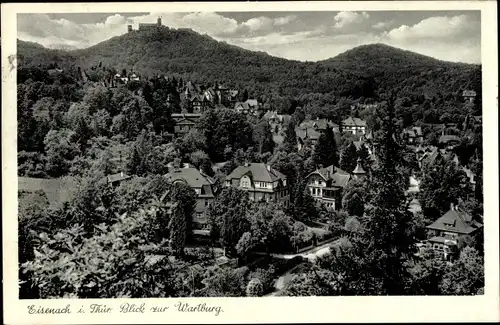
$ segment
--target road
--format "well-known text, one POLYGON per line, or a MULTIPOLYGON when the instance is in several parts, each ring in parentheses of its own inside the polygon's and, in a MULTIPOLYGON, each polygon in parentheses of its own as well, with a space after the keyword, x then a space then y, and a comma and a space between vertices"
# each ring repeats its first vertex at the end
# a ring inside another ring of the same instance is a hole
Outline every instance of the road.
MULTIPOLYGON (((273 253, 269 254, 271 256, 276 258, 285 259, 292 259, 296 257, 302 257, 307 259, 311 261, 314 261, 318 256, 322 256, 326 254, 330 251, 330 246, 337 241, 339 240, 337 239, 338 240, 333 240, 316 247, 312 248, 311 249, 301 253, 293 254, 277 254, 273 253)), ((266 253, 257 252, 253 254, 260 255, 267 255, 267 253, 266 253)))
MULTIPOLYGON (((334 240, 336 241, 326 243, 320 246, 314 248, 308 251, 298 254, 288 254, 284 255, 280 254, 270 254, 273 256, 278 258, 291 259, 298 256, 302 256, 312 262, 314 262, 318 256, 322 256, 330 252, 330 246, 334 243, 340 239, 334 240)), ((279 293, 292 278, 294 274, 293 273, 297 266, 286 272, 277 279, 274 285, 275 289, 276 290, 266 295, 267 296, 275 296, 279 294, 279 293)))

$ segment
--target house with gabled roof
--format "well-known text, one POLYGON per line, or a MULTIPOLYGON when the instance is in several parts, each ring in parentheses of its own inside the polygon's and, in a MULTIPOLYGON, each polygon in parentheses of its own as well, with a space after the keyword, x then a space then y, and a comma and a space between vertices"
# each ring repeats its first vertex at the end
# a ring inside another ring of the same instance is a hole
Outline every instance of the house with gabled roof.
POLYGON ((307 120, 303 121, 300 125, 295 128, 295 132, 297 137, 298 149, 301 150, 305 142, 308 141, 314 146, 320 136, 328 127, 332 128, 333 132, 339 132, 339 126, 333 122, 327 119, 316 118, 315 120, 307 120))
POLYGON ((248 99, 244 102, 236 102, 234 108, 237 112, 245 114, 254 114, 258 111, 260 106, 257 100, 255 99, 248 99))
POLYGON ((424 139, 423 138, 422 128, 420 127, 412 126, 414 127, 409 127, 403 130, 401 135, 402 139, 406 144, 411 145, 420 145, 422 144, 424 139))
POLYGON ((112 186, 117 186, 124 181, 125 181, 131 178, 132 177, 128 175, 123 172, 119 172, 121 173, 117 173, 109 175, 104 178, 104 181, 112 186))
POLYGON ((204 107, 206 106, 206 102, 205 104, 206 98, 202 95, 195 94, 188 98, 189 104, 188 104, 190 108, 193 113, 200 113, 204 111, 204 107))
POLYGON ((238 113, 241 113, 246 114, 250 113, 250 106, 245 102, 236 102, 234 108, 238 113))
POLYGON ((256 202, 280 202, 285 205, 289 205, 290 192, 287 177, 269 165, 262 163, 245 163, 245 164, 236 168, 225 178, 225 186, 233 186, 248 192, 250 200, 256 202))
POLYGON ((307 176, 306 181, 307 187, 312 197, 326 206, 335 210, 339 210, 341 206, 341 201, 343 193, 343 190, 347 185, 351 179, 351 176, 348 172, 344 171, 332 165, 327 167, 318 169, 307 176))
POLYGON ((271 131, 276 134, 279 134, 283 128, 284 125, 290 121, 291 117, 291 115, 287 114, 280 114, 279 115, 277 111, 267 111, 263 116, 262 118, 268 121, 269 124, 271 128, 271 131))
POLYGON ((458 252, 459 248, 458 241, 461 236, 474 236, 483 226, 482 222, 474 219, 470 214, 463 210, 457 205, 451 204, 450 209, 441 217, 430 225, 426 227, 428 232, 428 238, 425 242, 426 247, 433 250, 438 253, 443 253, 444 258, 448 259, 458 252))
POLYGON ((474 90, 464 90, 462 94, 462 95, 466 101, 470 102, 474 102, 475 99, 477 94, 474 90))
POLYGON ((209 176, 202 171, 195 168, 190 165, 187 165, 182 168, 172 168, 165 176, 169 182, 173 184, 178 183, 183 183, 189 185, 196 192, 196 202, 194 223, 198 228, 203 229, 208 228, 208 220, 206 214, 207 209, 214 202, 217 189, 215 179, 209 176))
POLYGON ((427 147, 422 147, 417 149, 417 157, 419 160, 419 164, 421 168, 425 165, 431 164, 435 164, 436 159, 447 158, 448 158, 448 153, 445 149, 441 149, 435 146, 425 146, 427 147))
POLYGON ((355 135, 359 133, 364 134, 366 133, 366 121, 363 120, 359 118, 350 116, 346 119, 342 121, 342 128, 343 132, 350 132, 355 135))
POLYGON ((183 135, 187 133, 192 129, 196 128, 197 122, 202 115, 198 113, 173 113, 171 116, 175 123, 174 130, 174 135, 178 137, 183 135))
POLYGON ((439 143, 442 147, 443 146, 449 150, 451 150, 457 146, 460 145, 461 141, 460 137, 456 135, 449 135, 443 134, 445 135, 441 135, 439 139, 439 143))

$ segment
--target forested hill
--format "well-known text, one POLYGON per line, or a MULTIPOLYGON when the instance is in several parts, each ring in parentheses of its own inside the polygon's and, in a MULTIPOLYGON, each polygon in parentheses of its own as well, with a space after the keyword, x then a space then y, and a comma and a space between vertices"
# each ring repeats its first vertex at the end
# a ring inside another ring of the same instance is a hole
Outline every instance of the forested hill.
POLYGON ((348 71, 359 75, 374 78, 376 83, 382 88, 395 87, 404 91, 405 86, 420 90, 428 96, 437 92, 448 90, 472 89, 481 92, 481 65, 457 63, 438 60, 434 58, 413 52, 407 51, 383 44, 371 44, 359 46, 326 60, 319 62, 326 66, 348 71))
POLYGON ((453 96, 458 94, 465 88, 476 89, 480 88, 480 66, 444 62, 414 53, 379 44, 358 47, 329 60, 317 62, 301 62, 274 57, 262 52, 254 52, 221 42, 187 29, 173 29, 164 27, 158 30, 144 31, 134 31, 108 40, 86 49, 73 51, 51 50, 22 41, 18 41, 18 52, 21 56, 25 65, 46 65, 57 62, 61 67, 75 65, 85 69, 98 64, 121 71, 124 67, 149 76, 161 73, 177 75, 202 83, 211 83, 217 81, 249 89, 251 93, 277 95, 297 98, 309 94, 326 94, 356 98, 361 97, 372 97, 377 90, 382 91, 399 86, 409 95, 416 95, 424 93, 431 97, 439 93, 440 97, 453 96))

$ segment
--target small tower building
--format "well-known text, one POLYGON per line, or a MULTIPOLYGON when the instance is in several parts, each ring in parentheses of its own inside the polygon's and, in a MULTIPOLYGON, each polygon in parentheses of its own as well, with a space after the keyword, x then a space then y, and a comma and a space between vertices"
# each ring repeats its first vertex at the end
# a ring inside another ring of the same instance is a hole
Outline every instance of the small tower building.
POLYGON ((355 168, 352 172, 354 178, 357 179, 361 179, 365 177, 366 176, 366 172, 363 168, 362 166, 362 162, 360 158, 358 158, 356 167, 355 168))

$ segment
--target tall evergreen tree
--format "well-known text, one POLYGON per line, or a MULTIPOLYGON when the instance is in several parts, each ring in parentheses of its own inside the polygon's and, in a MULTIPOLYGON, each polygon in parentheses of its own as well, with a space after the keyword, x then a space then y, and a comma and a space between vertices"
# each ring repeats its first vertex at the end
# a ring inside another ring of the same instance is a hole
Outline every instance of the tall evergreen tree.
POLYGON ((328 166, 333 165, 338 166, 339 162, 337 150, 337 147, 333 130, 329 125, 324 132, 320 136, 314 148, 313 156, 312 157, 314 164, 319 165, 328 166))
POLYGON ((375 281, 379 282, 380 293, 390 295, 401 295, 405 293, 405 282, 408 276, 405 263, 412 256, 413 242, 413 234, 409 233, 412 228, 412 216, 407 207, 405 195, 405 179, 398 170, 397 161, 393 158, 399 156, 401 148, 396 142, 394 128, 395 123, 394 114, 394 98, 392 94, 387 103, 387 114, 383 124, 379 155, 380 167, 373 172, 371 197, 364 222, 364 232, 361 237, 361 243, 370 271, 375 281))
POLYGON ((84 117, 79 117, 77 121, 76 127, 75 130, 75 136, 78 140, 78 142, 80 146, 80 150, 84 151, 88 146, 88 142, 92 137, 92 131, 89 126, 89 123, 82 118, 84 117))
POLYGON ((274 149, 275 144, 273 138, 272 131, 271 133, 271 128, 268 122, 262 119, 256 126, 253 131, 254 140, 257 144, 258 150, 261 154, 268 152, 272 153, 274 149))
POLYGON ((318 213, 314 199, 310 194, 305 181, 302 181, 297 184, 295 191, 294 200, 292 208, 292 213, 295 220, 305 221, 305 222, 314 220, 318 218, 318 213))
POLYGON ((242 91, 241 101, 245 102, 246 101, 247 101, 249 97, 248 90, 246 89, 244 89, 243 93, 242 91))
POLYGON ((341 169, 349 173, 351 173, 355 168, 357 164, 357 153, 355 145, 351 142, 341 153, 340 166, 341 169))
POLYGON ((186 238, 188 239, 192 238, 193 222, 193 216, 195 211, 196 203, 196 194, 194 190, 188 185, 183 183, 176 183, 172 185, 171 196, 173 202, 178 202, 182 209, 185 218, 186 238))
POLYGON ((186 218, 184 212, 183 206, 177 202, 172 206, 172 212, 168 227, 170 235, 170 244, 171 248, 175 255, 182 256, 184 252, 184 246, 185 248, 187 230, 186 229, 186 218))
POLYGON ((127 170, 129 174, 134 175, 142 175, 142 159, 137 149, 137 148, 134 147, 132 151, 131 157, 127 163, 127 170))
POLYGON ((296 152, 297 150, 297 136, 295 132, 295 127, 294 123, 290 120, 286 125, 284 134, 283 145, 284 150, 288 153, 296 152))

